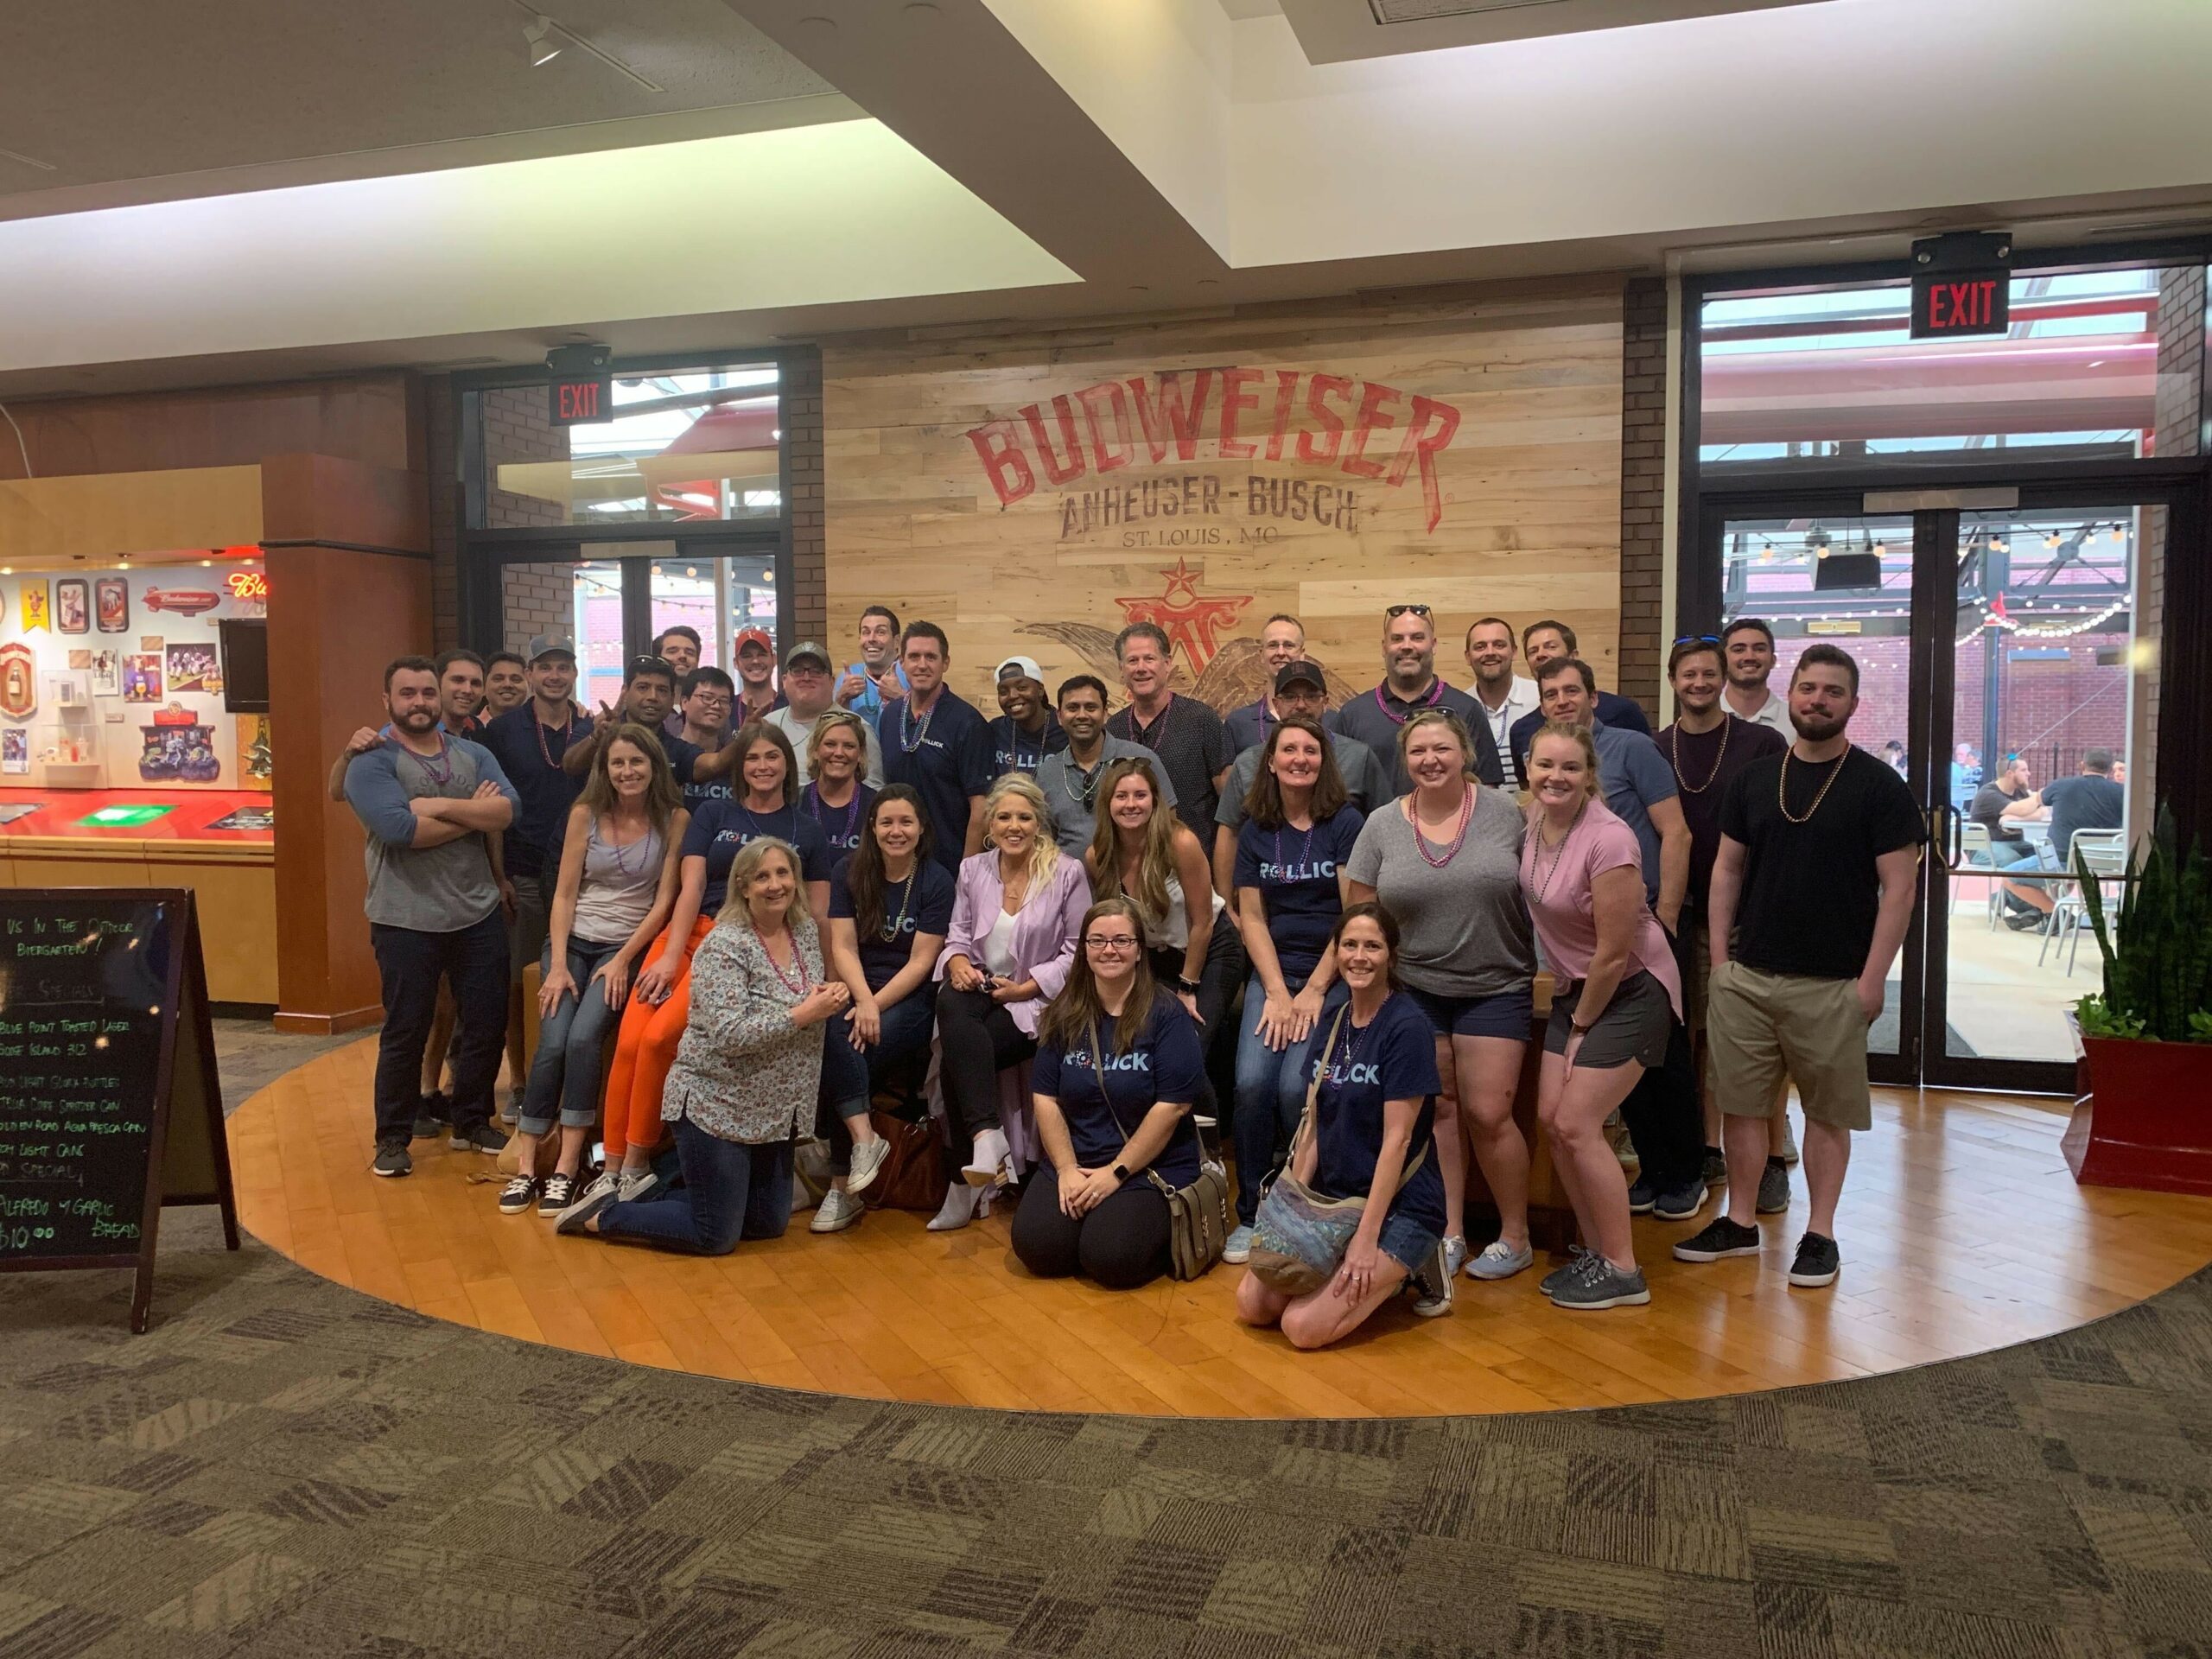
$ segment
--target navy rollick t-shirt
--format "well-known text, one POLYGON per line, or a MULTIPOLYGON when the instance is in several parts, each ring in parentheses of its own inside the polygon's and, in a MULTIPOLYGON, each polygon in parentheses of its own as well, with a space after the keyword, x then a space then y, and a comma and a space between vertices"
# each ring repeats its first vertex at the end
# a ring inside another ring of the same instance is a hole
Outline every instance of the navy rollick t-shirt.
MULTIPOLYGON (((1105 1056, 1103 1073, 1092 1053, 1088 1033, 1067 1048, 1051 1043, 1041 1046, 1032 1065, 1033 1090, 1058 1100, 1079 1166, 1085 1168, 1110 1167, 1152 1107, 1162 1101, 1189 1104, 1198 1090, 1205 1068, 1195 1024, 1177 998, 1157 992, 1145 1031, 1125 1054, 1116 1053, 1116 1020, 1105 1015, 1098 1021, 1097 1041, 1105 1056)), ((1172 1185, 1183 1185, 1197 1178, 1199 1162, 1197 1130, 1186 1109, 1165 1147, 1149 1166, 1172 1185)))
MULTIPOLYGON (((1313 1061, 1320 1081, 1316 1106, 1318 1160, 1313 1185, 1329 1198, 1365 1197, 1370 1191, 1384 1131, 1386 1101, 1412 1097, 1422 1101, 1405 1155, 1408 1166, 1426 1150, 1428 1155, 1389 1208, 1389 1216, 1404 1215, 1440 1236, 1446 1230, 1445 1191, 1432 1140, 1435 1095, 1441 1090, 1434 1049, 1435 1028, 1413 998, 1402 993, 1391 995, 1363 1032, 1355 1027, 1348 1004, 1326 1051, 1313 1061)), ((1320 1034, 1327 1041, 1334 1014, 1325 1015, 1320 1034)))
POLYGON ((1348 804, 1303 832, 1286 826, 1269 830, 1248 817, 1238 830, 1235 885, 1259 890, 1285 982, 1294 993, 1317 964, 1343 907, 1338 869, 1349 856, 1366 819, 1357 809, 1348 804))

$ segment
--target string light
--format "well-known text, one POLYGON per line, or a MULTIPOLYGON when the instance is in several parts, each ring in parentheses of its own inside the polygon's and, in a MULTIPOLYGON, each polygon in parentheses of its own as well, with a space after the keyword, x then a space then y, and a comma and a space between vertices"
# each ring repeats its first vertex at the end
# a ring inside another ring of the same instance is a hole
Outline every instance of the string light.
POLYGON ((2123 543, 2126 538, 2126 531, 2123 525, 2115 523, 2110 532, 2110 539, 2116 543, 2123 543))

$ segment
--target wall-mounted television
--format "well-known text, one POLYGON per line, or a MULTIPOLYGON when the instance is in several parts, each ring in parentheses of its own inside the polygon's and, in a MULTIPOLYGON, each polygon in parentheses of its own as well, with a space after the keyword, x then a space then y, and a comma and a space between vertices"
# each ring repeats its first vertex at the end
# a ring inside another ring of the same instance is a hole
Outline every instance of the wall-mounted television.
POLYGON ((227 711, 239 714, 266 713, 270 709, 266 619, 222 619, 219 620, 219 643, 225 687, 225 705, 227 711))

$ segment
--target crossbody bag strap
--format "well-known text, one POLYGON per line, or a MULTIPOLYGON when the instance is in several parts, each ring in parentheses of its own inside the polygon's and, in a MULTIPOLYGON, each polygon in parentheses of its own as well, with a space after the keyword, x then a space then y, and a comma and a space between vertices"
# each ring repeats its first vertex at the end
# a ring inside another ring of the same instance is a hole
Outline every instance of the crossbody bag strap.
POLYGON ((1313 1058, 1304 1110, 1289 1147, 1282 1167, 1287 1170, 1294 1165, 1300 1149, 1312 1135, 1317 1116, 1320 1066, 1332 1051, 1337 1036, 1349 1011, 1349 1001, 1340 1007, 1319 1051, 1313 1058))

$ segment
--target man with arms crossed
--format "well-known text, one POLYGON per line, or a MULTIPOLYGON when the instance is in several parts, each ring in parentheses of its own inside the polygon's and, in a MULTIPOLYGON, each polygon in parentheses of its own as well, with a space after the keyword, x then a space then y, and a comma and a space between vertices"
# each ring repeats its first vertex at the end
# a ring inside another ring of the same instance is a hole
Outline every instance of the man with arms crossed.
POLYGON ((491 754, 474 742, 448 735, 439 727, 439 676, 429 658, 404 656, 388 665, 384 680, 392 739, 355 758, 346 777, 346 799, 366 831, 367 914, 379 970, 385 1013, 374 1085, 376 1175, 397 1178, 412 1173, 408 1143, 415 1126, 423 1054, 441 978, 449 979, 457 1008, 452 1145, 495 1154, 506 1140, 489 1122, 508 999, 507 938, 499 894, 485 842, 506 830, 517 804, 514 791, 491 754))
POLYGON ((1849 654, 1823 642, 1804 651, 1790 679, 1789 713, 1796 739, 1782 754, 1751 762, 1732 783, 1721 812, 1722 836, 1711 877, 1707 1033, 1730 1174, 1727 1211, 1674 1251, 1680 1260, 1701 1262, 1760 1252, 1755 1201, 1770 1143, 1768 1126, 1785 1075, 1796 1082, 1806 1116, 1803 1161, 1811 1211, 1789 1276, 1792 1285, 1815 1288, 1834 1283, 1840 1267, 1834 1216, 1850 1155, 1850 1133, 1872 1126, 1866 1061, 1868 1027, 1885 1008, 1885 979, 1910 925, 1924 826, 1908 785, 1886 764, 1849 743, 1847 727, 1858 705, 1859 668, 1849 654))

